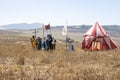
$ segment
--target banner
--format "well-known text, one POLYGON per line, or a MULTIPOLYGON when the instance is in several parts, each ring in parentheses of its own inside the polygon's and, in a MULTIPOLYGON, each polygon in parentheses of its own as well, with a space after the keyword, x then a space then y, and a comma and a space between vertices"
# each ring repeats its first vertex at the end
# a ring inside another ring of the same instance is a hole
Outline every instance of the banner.
POLYGON ((45 29, 48 30, 50 29, 50 24, 46 25, 45 24, 45 29))
POLYGON ((66 24, 63 28, 62 34, 66 36, 67 34, 67 26, 66 24))

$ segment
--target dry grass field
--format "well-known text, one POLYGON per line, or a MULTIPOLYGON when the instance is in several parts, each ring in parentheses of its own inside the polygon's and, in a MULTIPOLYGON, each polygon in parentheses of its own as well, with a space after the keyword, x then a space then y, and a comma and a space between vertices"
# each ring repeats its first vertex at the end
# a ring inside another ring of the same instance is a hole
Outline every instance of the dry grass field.
POLYGON ((57 43, 56 49, 57 50, 53 51, 33 50, 31 47, 31 44, 28 40, 27 42, 28 38, 26 41, 16 40, 14 41, 6 40, 1 40, 0 43, 0 80, 120 80, 120 47, 118 44, 118 48, 113 50, 93 52, 85 51, 80 48, 81 46, 81 44, 77 42, 74 43, 75 49, 76 50, 72 52, 66 51, 65 43, 57 43))

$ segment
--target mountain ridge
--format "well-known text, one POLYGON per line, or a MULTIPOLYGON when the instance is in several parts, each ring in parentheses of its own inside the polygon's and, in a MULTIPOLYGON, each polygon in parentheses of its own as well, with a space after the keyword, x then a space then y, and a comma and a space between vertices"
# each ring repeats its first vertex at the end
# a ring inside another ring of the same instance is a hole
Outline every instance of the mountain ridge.
MULTIPOLYGON (((16 23, 14 24, 0 25, 0 29, 31 29, 42 28, 42 24, 40 23, 16 23)), ((88 28, 92 26, 93 25, 69 25, 68 28, 88 28)), ((111 29, 116 29, 113 27, 120 28, 120 25, 101 25, 103 28, 108 29, 108 28, 111 29)), ((50 27, 63 28, 63 25, 59 25, 61 26, 52 26, 50 27)), ((118 28, 118 30, 119 30, 119 29, 118 28)))
POLYGON ((40 23, 30 23, 32 24, 24 23, 16 23, 14 24, 1 25, 0 28, 1 29, 32 29, 41 27, 43 25, 40 23))
MULTIPOLYGON (((21 30, 25 31, 24 30, 41 29, 42 28, 42 24, 40 23, 30 23, 32 24, 24 23, 15 23, 17 24, 12 24, 4 25, 0 26, 0 30, 4 29, 7 30, 13 30, 11 29, 19 31, 18 30, 20 31, 21 30)), ((106 29, 104 30, 109 34, 113 36, 117 36, 116 37, 120 36, 119 33, 120 35, 120 25, 100 25, 104 28, 102 29, 106 29)), ((76 33, 77 32, 84 33, 93 25, 70 25, 72 26, 68 26, 68 32, 72 32, 76 33)), ((52 31, 57 30, 58 31, 62 31, 62 30, 64 26, 51 26, 52 31)))

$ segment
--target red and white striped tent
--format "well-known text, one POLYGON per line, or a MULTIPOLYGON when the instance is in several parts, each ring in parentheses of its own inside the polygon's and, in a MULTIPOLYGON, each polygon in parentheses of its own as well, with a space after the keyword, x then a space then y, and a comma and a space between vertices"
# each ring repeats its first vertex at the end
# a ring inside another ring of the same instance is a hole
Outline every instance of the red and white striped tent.
POLYGON ((113 41, 105 31, 98 23, 97 21, 84 35, 84 39, 82 43, 82 49, 92 50, 90 51, 99 50, 97 51, 101 50, 105 50, 117 48, 117 47, 113 41))

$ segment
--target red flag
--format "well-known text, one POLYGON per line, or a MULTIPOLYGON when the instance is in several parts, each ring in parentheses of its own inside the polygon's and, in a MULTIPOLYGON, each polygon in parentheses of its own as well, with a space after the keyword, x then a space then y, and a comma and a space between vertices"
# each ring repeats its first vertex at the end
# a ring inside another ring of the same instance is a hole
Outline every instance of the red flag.
POLYGON ((45 28, 46 30, 50 29, 50 24, 46 25, 45 24, 45 28))

